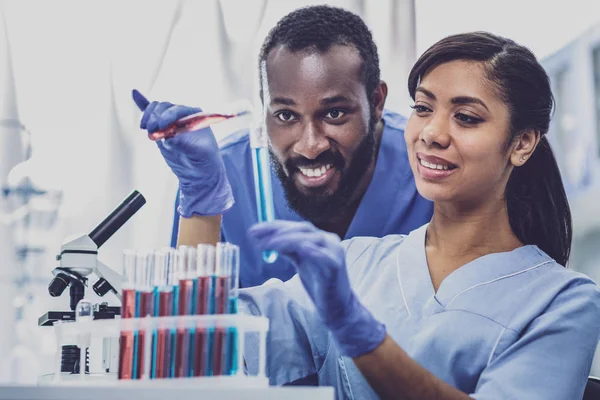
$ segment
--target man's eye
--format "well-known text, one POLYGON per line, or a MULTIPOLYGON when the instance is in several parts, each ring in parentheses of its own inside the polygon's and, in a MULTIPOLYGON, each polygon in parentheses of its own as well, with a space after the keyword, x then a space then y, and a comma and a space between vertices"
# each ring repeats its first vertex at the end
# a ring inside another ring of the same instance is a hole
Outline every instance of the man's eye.
POLYGON ((338 119, 345 115, 345 114, 343 111, 339 110, 331 110, 326 114, 327 118, 332 119, 338 119))
POLYGON ((290 111, 282 111, 278 113, 277 112, 276 116, 278 119, 284 122, 287 122, 292 120, 294 116, 293 115, 290 111))

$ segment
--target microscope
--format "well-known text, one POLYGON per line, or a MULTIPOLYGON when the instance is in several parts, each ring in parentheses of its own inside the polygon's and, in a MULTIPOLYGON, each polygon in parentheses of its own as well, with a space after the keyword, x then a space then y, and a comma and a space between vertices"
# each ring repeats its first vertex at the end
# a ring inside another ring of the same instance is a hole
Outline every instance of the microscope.
MULTIPOLYGON (((70 311, 49 311, 38 319, 38 326, 51 326, 57 321, 76 321, 75 310, 78 303, 84 297, 89 278, 93 274, 99 278, 92 286, 95 293, 102 297, 111 291, 120 301, 122 276, 98 260, 98 249, 140 209, 146 202, 145 198, 135 189, 122 203, 95 228, 90 233, 62 243, 60 253, 55 257, 59 264, 52 272, 54 276, 47 288, 51 297, 59 297, 68 287, 70 298, 70 311)), ((73 346, 63 346, 62 354, 61 372, 72 373, 79 373, 79 347, 73 346)), ((118 343, 102 343, 102 365, 101 369, 105 372, 111 372, 112 360, 118 352, 118 343)), ((120 315, 120 307, 110 307, 105 302, 94 305, 93 319, 110 319, 120 315)), ((86 361, 86 372, 89 372, 89 365, 86 361)))

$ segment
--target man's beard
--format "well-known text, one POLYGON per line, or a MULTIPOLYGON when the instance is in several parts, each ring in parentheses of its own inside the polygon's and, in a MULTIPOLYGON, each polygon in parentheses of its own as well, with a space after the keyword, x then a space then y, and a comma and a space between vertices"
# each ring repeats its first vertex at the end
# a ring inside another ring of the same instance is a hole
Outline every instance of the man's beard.
POLYGON ((355 198, 355 192, 362 178, 372 163, 375 151, 375 130, 376 122, 371 118, 368 132, 354 152, 346 169, 346 163, 340 152, 328 150, 320 154, 316 159, 312 160, 300 156, 289 159, 285 163, 284 168, 270 148, 271 163, 282 184, 289 207, 305 219, 316 224, 336 220, 355 204, 354 203, 362 197, 355 198), (298 167, 314 165, 325 165, 330 164, 339 171, 340 175, 338 187, 334 193, 324 193, 325 188, 304 188, 308 193, 302 193, 297 187, 293 175, 300 172, 298 167), (289 172, 290 176, 286 174, 285 170, 289 172))

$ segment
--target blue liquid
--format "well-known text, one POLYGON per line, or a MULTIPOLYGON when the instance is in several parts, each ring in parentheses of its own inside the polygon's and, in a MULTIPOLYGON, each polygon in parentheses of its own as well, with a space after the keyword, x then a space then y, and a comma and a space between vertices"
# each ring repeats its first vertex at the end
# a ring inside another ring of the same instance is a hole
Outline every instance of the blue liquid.
MULTIPOLYGON (((195 374, 195 356, 196 352, 195 347, 195 334, 196 332, 195 328, 191 328, 188 330, 189 352, 188 361, 187 376, 192 378, 195 374)), ((198 301, 197 302, 198 294, 198 278, 193 279, 193 285, 191 301, 191 311, 190 315, 196 315, 197 311, 196 309, 198 301)))
MULTIPOLYGON (((137 329, 134 333, 133 353, 132 374, 132 379, 137 379, 138 359, 138 353, 137 355, 139 337, 137 329)), ((139 318, 140 316, 141 295, 140 291, 136 290, 135 297, 135 318, 139 318)))
MULTIPOLYGON (((226 343, 226 347, 228 354, 226 357, 226 365, 225 367, 226 375, 235 375, 237 372, 238 362, 237 358, 238 354, 238 334, 237 329, 232 327, 228 329, 227 339, 226 343)), ((238 312, 237 297, 229 297, 229 314, 237 314, 238 312)))
MULTIPOLYGON (((258 222, 274 221, 274 211, 272 190, 269 155, 267 147, 259 147, 253 148, 252 155, 254 175, 255 189, 257 208, 258 222)), ((277 259, 278 255, 277 251, 268 250, 263 252, 263 258, 265 262, 272 263, 277 259)))

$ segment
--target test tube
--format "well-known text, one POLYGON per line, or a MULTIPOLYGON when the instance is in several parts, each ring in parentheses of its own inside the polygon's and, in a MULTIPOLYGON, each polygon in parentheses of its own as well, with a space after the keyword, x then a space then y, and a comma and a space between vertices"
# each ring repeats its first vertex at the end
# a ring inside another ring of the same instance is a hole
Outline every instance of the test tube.
MULTIPOLYGON (((230 283, 228 294, 228 314, 238 314, 238 299, 239 281, 240 259, 240 250, 237 245, 229 244, 229 264, 231 268, 229 283, 230 283)), ((238 330, 234 327, 229 327, 227 337, 226 374, 231 375, 235 375, 238 370, 238 330)))
MULTIPOLYGON (((137 298, 136 317, 141 318, 154 315, 154 288, 153 281, 154 257, 153 253, 139 252, 136 256, 136 294, 137 298)), ((148 372, 144 370, 145 360, 144 351, 146 340, 146 334, 144 329, 139 329, 136 338, 136 349, 137 357, 134 366, 134 379, 141 379, 144 374, 148 372)))
POLYGON ((200 130, 209 126, 232 118, 250 114, 251 110, 251 105, 246 101, 240 101, 231 105, 231 111, 224 113, 199 112, 180 119, 174 122, 166 128, 149 134, 149 138, 154 141, 162 139, 167 139, 179 134, 192 131, 200 130))
MULTIPOLYGON (((172 269, 171 273, 173 284, 173 299, 171 315, 175 316, 179 315, 179 278, 180 274, 178 270, 178 262, 179 254, 178 250, 174 250, 173 253, 172 269)), ((168 366, 167 377, 171 378, 175 377, 176 350, 177 344, 177 328, 174 324, 170 329, 169 340, 168 338, 169 346, 169 352, 167 360, 168 366)))
MULTIPOLYGON (((122 288, 122 295, 121 318, 135 318, 136 306, 135 277, 136 267, 136 252, 131 250, 127 250, 123 252, 123 258, 122 273, 123 277, 122 288)), ((119 344, 120 342, 118 379, 133 379, 133 365, 135 356, 134 337, 134 331, 127 329, 121 329, 119 344)))
MULTIPOLYGON (((233 273, 234 268, 239 268, 239 248, 233 244, 227 243, 217 243, 216 250, 215 278, 214 289, 214 301, 215 305, 214 310, 215 314, 229 314, 233 312, 237 312, 237 287, 238 281, 237 276, 238 272, 233 273)), ((234 367, 237 371, 237 357, 234 361, 232 352, 237 352, 237 346, 235 345, 237 333, 235 327, 216 327, 213 346, 213 356, 212 371, 214 375, 227 375, 231 374, 234 367)))
MULTIPOLYGON (((208 244, 201 244, 197 246, 197 266, 196 301, 195 314, 202 315, 210 314, 212 295, 212 276, 214 272, 215 260, 215 247, 208 244)), ((194 346, 195 352, 195 359, 193 376, 205 376, 208 374, 209 348, 208 344, 209 334, 209 330, 205 327, 196 326, 194 346)))
MULTIPOLYGON (((178 315, 182 316, 187 315, 193 315, 194 305, 194 281, 196 278, 196 248, 189 246, 180 246, 177 251, 177 269, 179 289, 178 298, 178 315)), ((191 336, 194 332, 182 324, 179 324, 177 328, 175 363, 175 377, 186 377, 190 376, 190 353, 193 353, 191 336)))
MULTIPOLYGON (((268 148, 268 140, 266 132, 261 123, 250 130, 250 144, 252 155, 257 212, 258 222, 274 221, 274 210, 271 177, 271 171, 268 148)), ((271 250, 263 251, 263 258, 265 262, 272 263, 277 259, 278 255, 276 251, 271 250)))
MULTIPOLYGON (((160 317, 165 317, 173 315, 173 309, 174 249, 170 248, 163 248, 155 252, 154 274, 155 294, 155 316, 160 317)), ((164 326, 159 325, 158 329, 154 332, 152 369, 151 378, 165 378, 169 377, 171 354, 171 338, 169 329, 164 326)))

